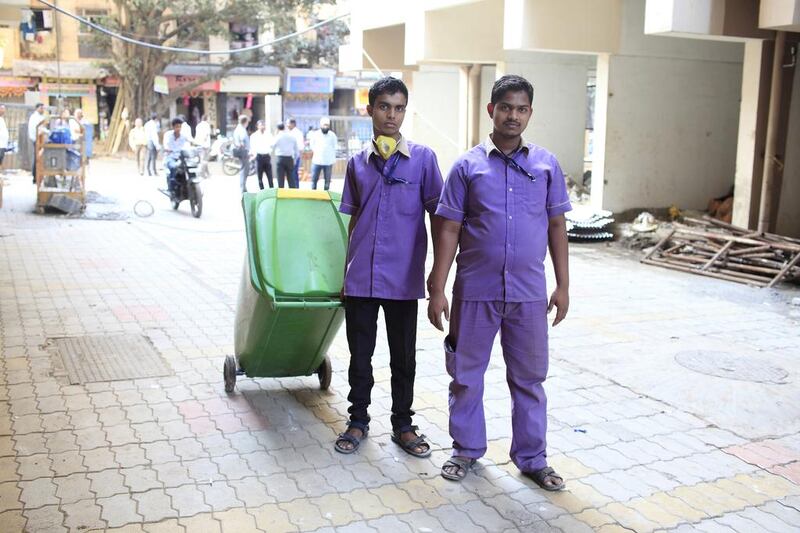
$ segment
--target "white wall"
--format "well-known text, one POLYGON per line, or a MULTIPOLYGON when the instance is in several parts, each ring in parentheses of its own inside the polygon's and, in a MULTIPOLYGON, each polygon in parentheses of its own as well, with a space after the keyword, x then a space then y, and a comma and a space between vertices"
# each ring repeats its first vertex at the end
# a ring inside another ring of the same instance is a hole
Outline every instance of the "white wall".
POLYGON ((431 147, 437 155, 440 167, 445 177, 455 159, 461 152, 459 144, 467 127, 465 120, 466 109, 461 110, 460 94, 465 91, 459 67, 455 66, 435 66, 421 65, 418 71, 412 72, 413 80, 410 89, 409 107, 402 132, 411 140, 431 147))
POLYGON ((644 3, 637 0, 625 0, 620 53, 609 56, 607 114, 604 168, 596 168, 594 175, 604 179, 602 206, 616 212, 632 208, 676 205, 681 208, 705 208, 710 198, 726 193, 734 181, 741 82, 743 45, 737 44, 644 35, 644 3))
POLYGON ((796 149, 800 146, 800 67, 795 67, 787 136, 785 163, 783 174, 783 179, 776 228, 776 233, 794 237, 800 237, 800 150, 796 149))
POLYGON ((565 173, 580 177, 583 172, 584 143, 586 119, 586 84, 589 70, 595 68, 596 58, 592 55, 562 54, 538 52, 507 52, 504 73, 521 75, 530 81, 534 86, 533 116, 524 136, 529 141, 544 147, 556 155, 565 173))

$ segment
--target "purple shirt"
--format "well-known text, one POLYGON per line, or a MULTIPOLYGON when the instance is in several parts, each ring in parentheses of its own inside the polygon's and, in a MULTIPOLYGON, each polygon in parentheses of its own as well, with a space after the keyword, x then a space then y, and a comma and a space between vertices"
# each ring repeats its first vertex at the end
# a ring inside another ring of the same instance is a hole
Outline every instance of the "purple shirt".
POLYGON ((434 152, 428 147, 400 139, 397 151, 386 163, 383 175, 384 162, 374 145, 353 156, 348 162, 340 211, 358 217, 349 240, 344 289, 347 296, 401 300, 425 298, 424 272, 427 249, 427 237, 424 217, 425 211, 434 214, 442 188, 442 178, 434 152))
POLYGON ((455 162, 448 176, 436 213, 445 218, 463 223, 457 259, 457 272, 453 290, 454 298, 473 301, 529 302, 547 300, 544 264, 548 242, 549 217, 560 215, 571 209, 564 177, 556 158, 545 149, 523 141, 521 147, 510 156, 511 164, 488 138, 485 143, 472 148, 455 162))

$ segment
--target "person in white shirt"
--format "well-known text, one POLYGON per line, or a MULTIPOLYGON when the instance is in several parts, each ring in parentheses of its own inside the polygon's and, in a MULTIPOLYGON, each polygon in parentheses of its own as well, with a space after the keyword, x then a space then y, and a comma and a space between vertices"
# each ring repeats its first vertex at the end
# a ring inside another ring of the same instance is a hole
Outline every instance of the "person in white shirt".
POLYGON ((9 134, 5 120, 4 116, 6 111, 6 106, 0 104, 0 166, 2 165, 4 158, 5 153, 8 147, 9 139, 9 134))
POLYGON ((293 173, 295 162, 298 158, 299 152, 296 138, 286 130, 283 123, 277 124, 278 133, 274 140, 274 151, 277 158, 277 170, 278 188, 284 187, 284 181, 288 182, 289 188, 298 188, 299 184, 293 177, 293 173))
POLYGON ((156 165, 157 154, 160 149, 159 134, 160 125, 156 113, 152 113, 149 120, 145 123, 144 127, 147 140, 147 158, 146 165, 148 176, 152 176, 157 174, 156 165))
POLYGON ((182 120, 181 135, 189 139, 190 143, 194 143, 194 139, 191 131, 191 127, 187 121, 186 116, 181 114, 176 117, 182 120))
POLYGON ((39 128, 45 120, 44 104, 38 103, 35 108, 28 121, 27 132, 30 145, 31 169, 33 177, 33 183, 36 183, 36 141, 39 128))
POLYGON ((195 128, 195 137, 194 141, 197 146, 207 151, 211 145, 211 126, 207 120, 207 115, 202 115, 200 122, 198 122, 195 128))
POLYGON ((172 119, 171 124, 172 128, 164 134, 163 142, 163 146, 165 154, 165 164, 169 171, 167 182, 170 193, 174 191, 174 183, 176 171, 179 163, 179 157, 182 149, 189 146, 192 141, 181 132, 184 121, 177 117, 172 119))
POLYGON ((271 153, 273 146, 273 136, 266 130, 265 123, 262 119, 257 122, 257 130, 250 137, 250 154, 256 158, 256 169, 260 190, 264 189, 262 176, 266 172, 269 187, 274 188, 271 161, 271 153))
POLYGON ((329 190, 330 186, 332 167, 336 159, 336 152, 338 144, 338 140, 336 134, 330 130, 330 119, 325 117, 320 120, 320 129, 310 132, 308 135, 309 146, 313 153, 312 158, 312 188, 316 190, 320 172, 324 173, 324 190, 329 190))
POLYGON ((290 181, 290 188, 293 181, 295 188, 299 187, 299 170, 301 163, 301 156, 305 146, 305 141, 303 133, 297 126, 295 118, 290 118, 287 123, 288 127, 288 132, 295 138, 297 145, 298 153, 295 159, 292 174, 290 181))
POLYGON ((250 168, 250 138, 247 129, 249 122, 249 117, 243 114, 239 116, 238 124, 233 133, 232 139, 233 143, 233 153, 240 161, 240 186, 242 194, 247 192, 246 183, 250 168))

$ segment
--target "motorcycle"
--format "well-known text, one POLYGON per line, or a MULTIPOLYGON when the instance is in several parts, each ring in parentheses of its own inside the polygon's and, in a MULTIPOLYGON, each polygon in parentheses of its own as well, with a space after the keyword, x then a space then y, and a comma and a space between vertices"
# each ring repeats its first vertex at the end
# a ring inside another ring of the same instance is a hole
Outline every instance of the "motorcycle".
POLYGON ((201 162, 201 157, 197 148, 184 148, 179 155, 179 163, 175 175, 175 180, 173 189, 169 195, 174 210, 178 209, 181 202, 185 200, 189 200, 191 212, 195 218, 199 218, 202 213, 203 201, 203 195, 201 186, 202 176, 200 172, 201 162))
MULTIPOLYGON (((239 174, 241 167, 241 163, 239 158, 233 155, 232 150, 227 153, 223 153, 222 158, 222 169, 225 174, 231 176, 239 174)), ((248 176, 254 176, 256 173, 256 165, 255 160, 251 159, 249 161, 248 176)))

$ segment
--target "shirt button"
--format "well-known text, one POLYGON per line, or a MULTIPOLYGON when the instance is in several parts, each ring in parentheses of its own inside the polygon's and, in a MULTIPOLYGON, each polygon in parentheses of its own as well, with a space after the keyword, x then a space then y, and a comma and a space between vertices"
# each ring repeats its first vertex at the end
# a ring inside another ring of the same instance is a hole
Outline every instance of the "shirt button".
POLYGON ((511 192, 513 191, 513 188, 510 188, 508 189, 510 193, 511 192))
POLYGON ((510 215, 507 217, 510 219, 514 218, 510 215))

